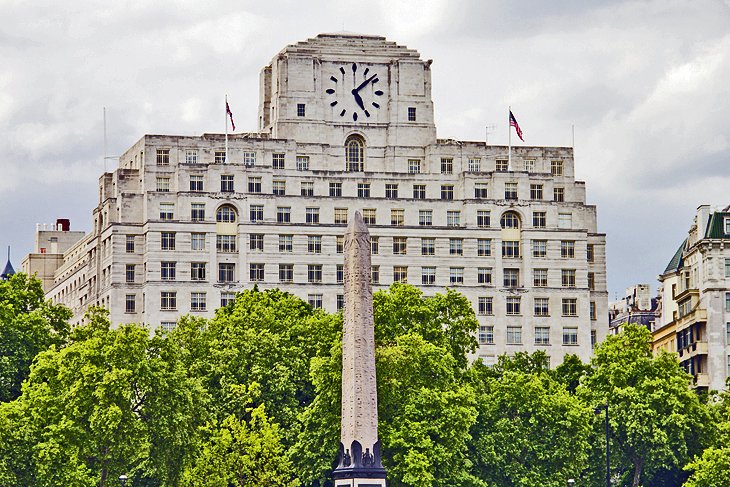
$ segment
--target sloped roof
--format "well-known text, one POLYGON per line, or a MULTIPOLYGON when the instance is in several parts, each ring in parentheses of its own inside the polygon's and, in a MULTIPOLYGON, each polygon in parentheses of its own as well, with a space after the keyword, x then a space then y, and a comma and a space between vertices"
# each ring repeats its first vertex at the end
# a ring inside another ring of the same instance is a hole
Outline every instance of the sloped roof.
POLYGON ((7 279, 11 276, 15 274, 15 271, 10 261, 11 260, 8 260, 2 274, 0 274, 0 279, 7 279))
POLYGON ((730 218, 730 212, 715 212, 710 217, 705 233, 704 238, 720 239, 725 238, 730 238, 730 234, 725 233, 724 222, 726 218, 730 218))
POLYGON ((687 242, 686 238, 679 247, 668 264, 663 273, 664 274, 671 272, 675 272, 680 269, 683 265, 683 261, 682 254, 687 242))

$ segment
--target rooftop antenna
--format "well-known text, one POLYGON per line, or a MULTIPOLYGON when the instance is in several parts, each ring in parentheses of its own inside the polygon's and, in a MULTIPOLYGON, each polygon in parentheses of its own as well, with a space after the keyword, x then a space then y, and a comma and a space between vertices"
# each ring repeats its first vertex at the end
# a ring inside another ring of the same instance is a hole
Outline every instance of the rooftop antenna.
POLYGON ((575 148, 575 126, 573 123, 571 126, 571 131, 572 143, 571 145, 574 151, 575 148))
POLYGON ((107 129, 106 112, 106 108, 104 105, 103 110, 103 152, 104 172, 107 173, 107 159, 115 159, 119 156, 107 156, 107 129))
POLYGON ((487 124, 485 128, 485 145, 488 145, 488 137, 490 132, 494 132, 496 129, 496 124, 487 124))

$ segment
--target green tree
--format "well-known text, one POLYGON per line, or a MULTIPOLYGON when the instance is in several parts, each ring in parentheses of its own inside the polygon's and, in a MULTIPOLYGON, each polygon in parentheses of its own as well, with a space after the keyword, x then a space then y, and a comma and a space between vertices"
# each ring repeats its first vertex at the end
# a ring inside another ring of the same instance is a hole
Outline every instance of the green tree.
POLYGON ((45 300, 41 283, 38 279, 19 272, 6 281, 0 281, 0 402, 13 400, 20 395, 22 382, 28 377, 31 363, 38 353, 52 346, 60 347, 65 344, 69 333, 68 320, 71 316, 70 310, 60 305, 54 305, 45 300))
POLYGON ((724 447, 720 448, 710 447, 705 450, 700 457, 696 458, 686 466, 686 470, 694 472, 689 479, 684 485, 686 487, 727 487, 730 483, 730 447, 724 447))
POLYGON ((584 364, 576 354, 567 354, 560 365, 554 369, 554 378, 564 385, 570 393, 575 393, 579 384, 581 379, 590 373, 591 369, 590 364, 584 364))
MULTIPOLYGON (((680 472, 691 456, 698 451, 699 440, 710 422, 708 409, 702 405, 698 397, 690 388, 690 377, 681 368, 674 355, 663 353, 653 356, 650 333, 644 326, 629 324, 621 334, 610 336, 597 349, 591 362, 592 370, 583 380, 577 392, 590 406, 609 405, 611 453, 613 475, 619 478, 619 485, 651 485, 653 476, 665 474, 668 469, 680 472)), ((605 471, 603 416, 596 416, 593 445, 595 445, 593 467, 588 474, 598 483, 605 471)))

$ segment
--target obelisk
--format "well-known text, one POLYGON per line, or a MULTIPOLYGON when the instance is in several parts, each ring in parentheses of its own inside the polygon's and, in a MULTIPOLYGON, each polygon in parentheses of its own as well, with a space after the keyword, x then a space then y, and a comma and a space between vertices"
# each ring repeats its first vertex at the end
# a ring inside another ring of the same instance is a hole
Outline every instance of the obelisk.
POLYGON ((382 465, 378 427, 377 398, 374 339, 373 304, 371 281, 371 246, 369 233, 360 213, 356 212, 347 229, 344 244, 344 295, 345 301, 343 321, 341 438, 338 467, 332 472, 336 487, 381 487, 386 485, 386 472, 382 465))

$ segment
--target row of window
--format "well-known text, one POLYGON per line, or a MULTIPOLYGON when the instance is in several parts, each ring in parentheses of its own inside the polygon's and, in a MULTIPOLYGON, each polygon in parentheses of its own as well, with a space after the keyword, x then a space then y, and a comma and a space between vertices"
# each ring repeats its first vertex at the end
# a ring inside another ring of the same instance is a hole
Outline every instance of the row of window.
MULTIPOLYGON (((523 335, 521 326, 506 326, 506 345, 523 345, 523 335)), ((534 328, 534 345, 551 345, 550 339, 551 331, 550 327, 544 326, 538 326, 534 328)), ((494 325, 481 325, 479 330, 478 337, 479 343, 483 345, 495 344, 494 325)), ((562 345, 569 346, 573 346, 578 345, 578 327, 562 327, 562 345)))
MULTIPOLYGON (((550 305, 549 298, 545 297, 535 297, 533 300, 533 316, 538 317, 550 317, 550 305)), ((578 303, 577 298, 561 298, 561 316, 566 317, 574 317, 578 316, 578 303)), ((477 314, 484 316, 494 316, 493 297, 487 296, 478 297, 477 304, 477 314)), ((522 315, 522 296, 507 296, 505 302, 507 315, 522 315)), ((595 302, 591 301, 589 304, 589 313, 591 321, 596 319, 596 311, 595 302)))

